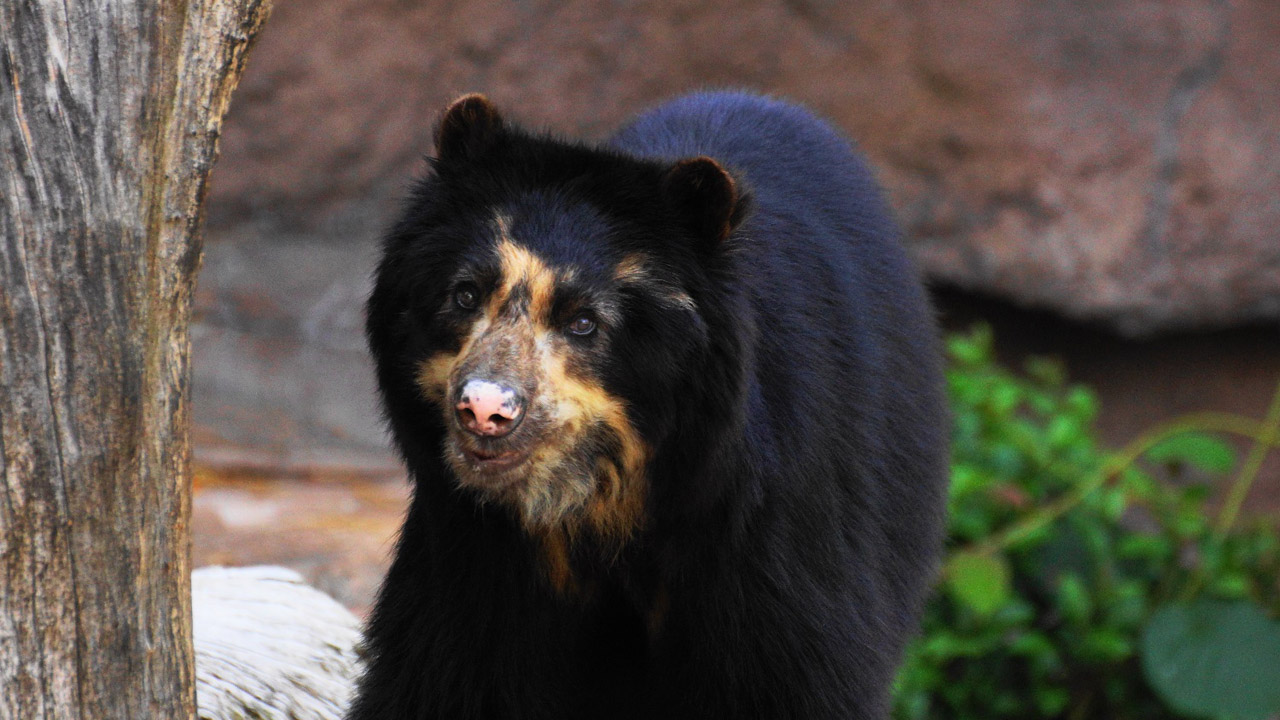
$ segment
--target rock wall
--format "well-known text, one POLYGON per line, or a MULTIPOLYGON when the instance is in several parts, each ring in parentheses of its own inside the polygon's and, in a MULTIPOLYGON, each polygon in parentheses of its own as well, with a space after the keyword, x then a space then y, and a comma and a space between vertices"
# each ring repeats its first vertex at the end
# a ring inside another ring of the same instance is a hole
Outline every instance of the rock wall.
MULTIPOLYGON (((1162 334, 1254 322, 1263 348, 1275 347, 1280 298, 1280 4, 1273 0, 950 0, 562 1, 282 0, 255 49, 224 129, 221 160, 212 177, 206 259, 197 298, 195 403, 197 455, 204 462, 308 473, 319 467, 377 473, 396 471, 383 439, 359 325, 377 238, 411 176, 421 169, 436 113, 463 91, 484 91, 512 117, 574 135, 602 138, 629 115, 676 93, 708 86, 749 87, 806 102, 857 140, 875 164, 925 271, 940 284, 1110 328, 1100 335, 1053 333, 1066 353, 1105 379, 1160 374, 1159 352, 1122 352, 1120 340, 1099 345, 1096 353, 1137 360, 1090 364, 1080 338, 1162 334)), ((1223 369, 1240 365, 1214 356, 1205 340, 1192 365, 1178 364, 1177 405, 1255 413, 1280 371, 1280 353, 1252 352, 1249 377, 1232 380, 1230 397, 1221 396, 1223 369)), ((1111 383, 1103 401, 1119 409, 1174 406, 1145 394, 1166 386, 1111 383)))
POLYGON ((859 142, 877 165, 919 258, 932 279, 1140 334, 1280 318, 1280 53, 1280 4, 1270 0, 986 0, 958 3, 947 0, 675 2, 326 0, 281 3, 255 51, 226 128, 211 198, 212 237, 250 218, 280 227, 345 236, 386 218, 390 200, 419 167, 436 111, 464 91, 484 91, 514 117, 576 135, 602 137, 633 112, 683 90, 709 86, 749 87, 794 98, 825 114, 859 142))

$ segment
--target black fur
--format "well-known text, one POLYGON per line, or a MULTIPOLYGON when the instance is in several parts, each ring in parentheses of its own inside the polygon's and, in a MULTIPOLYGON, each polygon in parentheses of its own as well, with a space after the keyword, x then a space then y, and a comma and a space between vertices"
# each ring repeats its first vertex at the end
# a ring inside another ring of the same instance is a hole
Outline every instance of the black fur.
POLYGON ((479 134, 447 125, 442 133, 457 153, 436 160, 388 237, 368 310, 368 336, 391 429, 416 484, 412 504, 367 631, 368 668, 349 718, 357 720, 424 718, 670 718, 853 719, 886 717, 890 682, 934 574, 941 532, 946 465, 946 420, 933 322, 922 290, 871 175, 846 142, 823 123, 796 106, 739 92, 686 96, 641 116, 601 148, 526 133, 472 108, 488 130, 479 134), (495 208, 513 215, 517 239, 553 265, 575 267, 584 292, 616 297, 622 318, 584 361, 605 390, 627 401, 629 418, 652 450, 643 525, 620 552, 602 552, 588 533, 573 545, 576 593, 556 592, 540 569, 536 545, 509 509, 460 490, 440 453, 446 417, 413 383, 415 362, 458 343, 458 327, 446 311, 452 279, 464 263, 483 263, 495 208), (652 288, 615 288, 613 267, 636 251, 653 258, 662 280, 652 288), (687 291, 697 310, 660 300, 658 286, 687 291), (716 161, 680 171, 676 162, 702 156, 716 161), (711 168, 727 168, 730 198, 711 168))

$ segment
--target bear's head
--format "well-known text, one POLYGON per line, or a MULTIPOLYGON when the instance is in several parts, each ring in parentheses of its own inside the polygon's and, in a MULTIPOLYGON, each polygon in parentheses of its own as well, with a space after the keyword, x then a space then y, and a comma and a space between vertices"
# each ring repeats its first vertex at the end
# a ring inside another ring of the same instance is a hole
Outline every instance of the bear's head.
POLYGON ((528 531, 559 527, 623 541, 644 521, 648 465, 673 434, 732 420, 704 396, 720 374, 730 383, 727 354, 715 337, 732 297, 712 291, 732 259, 733 234, 747 207, 739 182, 711 158, 645 159, 529 133, 509 125, 484 97, 471 95, 452 103, 439 124, 431 173, 421 182, 388 238, 368 310, 368 332, 393 433, 419 482, 440 482, 480 502, 508 507, 528 531))

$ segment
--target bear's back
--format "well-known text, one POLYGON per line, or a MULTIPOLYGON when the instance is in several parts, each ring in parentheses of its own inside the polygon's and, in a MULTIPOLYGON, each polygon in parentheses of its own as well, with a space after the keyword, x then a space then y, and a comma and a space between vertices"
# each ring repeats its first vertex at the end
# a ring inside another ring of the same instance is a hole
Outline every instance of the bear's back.
MULTIPOLYGON (((790 619, 813 637, 816 664, 774 659, 777 684, 798 686, 825 677, 807 692, 811 707, 790 716, 837 717, 855 705, 878 718, 885 710, 889 681, 933 575, 942 526, 947 468, 947 422, 935 325, 919 277, 900 242, 899 233, 870 170, 845 138, 805 109, 773 99, 738 92, 710 92, 683 97, 639 116, 610 141, 613 148, 641 157, 665 161, 704 155, 725 166, 749 195, 750 211, 730 238, 713 281, 742 294, 735 319, 740 343, 728 358, 745 366, 747 404, 742 434, 715 454, 696 487, 735 486, 741 534, 724 533, 715 546, 744 548, 715 558, 730 570, 709 580, 708 593, 736 578, 751 578, 780 594, 794 593, 809 615, 790 619)), ((748 612, 754 626, 767 627, 779 622, 765 605, 754 605, 748 612)), ((712 656, 719 648, 679 647, 694 657, 712 656)), ((679 569, 694 577, 700 560, 679 569)))
MULTIPOLYGON (((758 436, 811 446, 822 455, 836 449, 868 455, 865 443, 882 443, 881 438, 848 437, 848 428, 868 429, 889 423, 926 435, 916 447, 941 447, 945 413, 940 395, 935 325, 915 269, 899 242, 899 233, 871 171, 844 137, 802 107, 745 92, 695 92, 642 114, 610 140, 613 147, 639 157, 669 160, 706 154, 730 169, 750 194, 752 211, 734 237, 737 275, 750 299, 750 320, 756 327, 755 356, 763 406, 755 416, 769 419, 770 430, 755 429, 758 436)), ((936 470, 941 454, 929 460, 936 470)))
POLYGON ((696 93, 682 97, 644 113, 613 136, 609 145, 639 157, 670 160, 706 154, 744 178, 764 213, 783 211, 793 217, 826 216, 836 209, 859 221, 859 233, 892 239, 896 233, 871 171, 853 151, 849 141, 804 108, 779 100, 743 92, 723 91, 696 93))

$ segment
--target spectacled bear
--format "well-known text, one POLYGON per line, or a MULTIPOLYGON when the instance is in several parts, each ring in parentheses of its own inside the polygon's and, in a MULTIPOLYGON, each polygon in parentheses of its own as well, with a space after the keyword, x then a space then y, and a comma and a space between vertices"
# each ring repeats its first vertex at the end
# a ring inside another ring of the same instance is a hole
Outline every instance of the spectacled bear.
POLYGON ((504 718, 851 719, 886 717, 891 679, 932 580, 940 544, 946 469, 946 419, 933 317, 872 176, 852 148, 827 125, 795 105, 742 92, 690 94, 642 115, 606 142, 590 145, 518 128, 479 95, 463 97, 446 110, 437 129, 435 157, 387 237, 367 310, 367 334, 389 427, 414 481, 412 501, 366 632, 367 667, 348 717, 352 720, 504 718))

